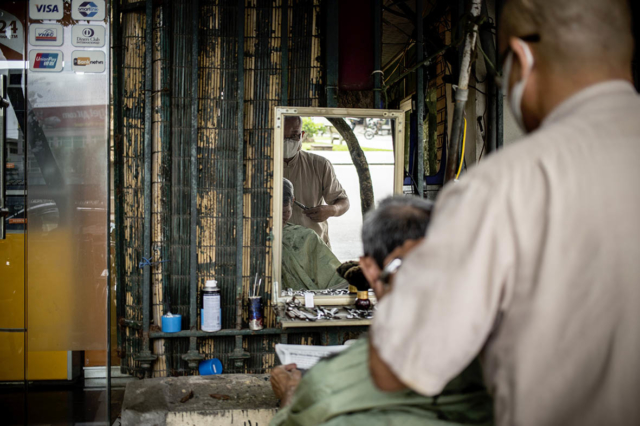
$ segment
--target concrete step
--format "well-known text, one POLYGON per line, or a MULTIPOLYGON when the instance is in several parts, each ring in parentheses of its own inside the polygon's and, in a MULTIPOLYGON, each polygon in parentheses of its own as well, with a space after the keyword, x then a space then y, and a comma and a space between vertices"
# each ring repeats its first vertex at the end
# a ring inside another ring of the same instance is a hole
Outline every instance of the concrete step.
POLYGON ((230 375, 177 377, 137 380, 127 384, 121 415, 122 426, 145 425, 173 425, 196 424, 200 426, 220 426, 250 424, 267 425, 277 411, 277 400, 271 389, 268 375, 230 375))

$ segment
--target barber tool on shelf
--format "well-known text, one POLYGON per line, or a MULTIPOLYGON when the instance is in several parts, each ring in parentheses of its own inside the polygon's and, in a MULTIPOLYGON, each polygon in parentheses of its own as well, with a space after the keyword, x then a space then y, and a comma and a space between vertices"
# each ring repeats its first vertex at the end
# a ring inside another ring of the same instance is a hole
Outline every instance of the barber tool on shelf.
MULTIPOLYGON (((349 294, 349 291, 346 289, 326 289, 324 290, 318 290, 314 292, 315 295, 330 296, 345 296, 349 294)), ((299 296, 304 298, 305 293, 310 292, 307 290, 294 290, 290 287, 289 289, 281 291, 281 297, 290 297, 299 296)))
POLYGON ((296 295, 285 303, 285 312, 286 316, 293 320, 313 321, 324 320, 366 319, 373 319, 373 310, 369 309, 364 310, 347 308, 333 308, 329 309, 322 306, 315 306, 311 308, 306 307, 303 301, 304 297, 300 298, 296 295))
POLYGON ((262 279, 258 280, 258 274, 256 273, 252 290, 250 294, 249 301, 249 328, 252 330, 259 330, 263 329, 263 314, 262 297, 258 295, 261 285, 262 279))
POLYGON ((207 280, 202 293, 202 319, 201 330, 209 332, 214 332, 218 331, 222 328, 221 323, 221 301, 220 290, 217 286, 217 280, 207 280))

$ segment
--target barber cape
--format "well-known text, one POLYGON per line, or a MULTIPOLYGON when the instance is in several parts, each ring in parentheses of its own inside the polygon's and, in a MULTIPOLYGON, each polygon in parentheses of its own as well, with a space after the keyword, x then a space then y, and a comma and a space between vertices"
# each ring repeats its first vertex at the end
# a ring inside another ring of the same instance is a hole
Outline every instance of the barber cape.
POLYGON ((282 277, 283 289, 291 288, 295 290, 302 289, 314 290, 341 287, 346 289, 347 283, 335 270, 342 264, 329 248, 314 231, 302 226, 287 223, 283 228, 282 249, 282 277))
POLYGON ((290 405, 280 410, 272 420, 269 426, 313 426, 317 425, 334 426, 407 426, 484 425, 493 425, 492 401, 483 384, 481 369, 477 359, 457 377, 449 383, 440 395, 433 397, 426 397, 409 390, 394 392, 384 392, 376 389, 369 372, 368 339, 363 338, 338 355, 320 362, 310 369, 300 382, 290 405))

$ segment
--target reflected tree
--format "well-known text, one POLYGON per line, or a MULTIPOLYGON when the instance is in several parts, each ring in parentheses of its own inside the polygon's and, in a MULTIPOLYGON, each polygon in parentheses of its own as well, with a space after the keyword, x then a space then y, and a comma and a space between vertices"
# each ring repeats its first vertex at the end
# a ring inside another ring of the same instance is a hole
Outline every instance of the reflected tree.
POLYGON ((326 117, 340 134, 347 144, 352 160, 357 172, 359 180, 360 192, 361 210, 363 215, 375 206, 374 194, 369 166, 363 151, 357 138, 350 125, 342 118, 332 118, 326 117))

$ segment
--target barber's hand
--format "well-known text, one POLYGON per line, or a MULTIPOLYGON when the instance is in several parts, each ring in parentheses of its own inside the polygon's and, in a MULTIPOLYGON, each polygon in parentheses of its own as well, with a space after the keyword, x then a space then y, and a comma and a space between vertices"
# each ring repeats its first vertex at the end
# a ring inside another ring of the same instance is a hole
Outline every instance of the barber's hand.
POLYGON ((322 222, 326 221, 330 217, 335 216, 335 207, 331 205, 321 205, 305 210, 303 212, 307 217, 315 222, 322 222))
POLYGON ((281 406, 285 406, 289 404, 294 393, 302 377, 301 372, 296 368, 296 364, 289 364, 287 365, 275 367, 272 371, 270 380, 273 391, 276 397, 281 400, 281 406))

